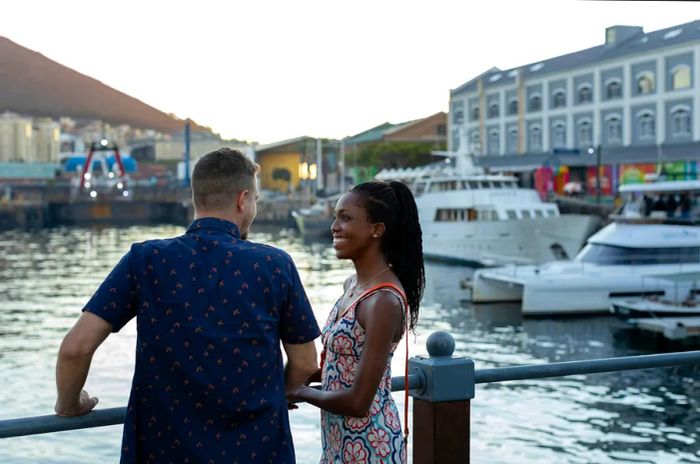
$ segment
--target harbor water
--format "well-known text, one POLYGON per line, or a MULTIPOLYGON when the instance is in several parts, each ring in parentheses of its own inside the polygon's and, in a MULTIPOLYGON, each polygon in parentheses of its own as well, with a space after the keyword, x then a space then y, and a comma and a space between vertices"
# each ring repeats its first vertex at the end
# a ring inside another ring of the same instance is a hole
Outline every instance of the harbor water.
MULTIPOLYGON (((477 386, 476 397, 471 404, 471 462, 484 463, 699 463, 700 386, 696 381, 700 368, 684 367, 521 381, 477 386)), ((28 232, 0 232, 0 419, 52 414, 55 399, 54 370, 56 353, 61 340, 80 313, 80 309, 132 242, 178 235, 184 230, 173 225, 102 229, 62 228, 28 232)), ((456 337, 456 355, 472 357, 479 368, 653 353, 654 347, 630 335, 620 336, 615 329, 615 320, 608 316, 556 319, 522 319, 516 306, 469 307, 467 294, 458 283, 471 274, 470 268, 427 262, 427 284, 417 333, 410 336, 411 355, 425 353, 425 339, 435 330, 447 330, 456 337)), ((0 440, 0 463, 118 463, 122 426, 100 428, 0 440)), ((329 243, 304 243, 291 231, 254 231, 250 239, 285 248, 294 258, 320 324, 324 322, 351 269, 350 263, 337 260, 329 243)), ((126 406, 134 361, 135 325, 132 320, 120 333, 111 335, 95 355, 85 390, 101 399, 98 408, 126 406)), ((318 463, 321 442, 317 409, 306 405, 290 413, 299 463, 318 463)), ((394 360, 394 375, 402 375, 403 352, 398 350, 394 360)), ((394 394, 402 411, 403 393, 394 394)))

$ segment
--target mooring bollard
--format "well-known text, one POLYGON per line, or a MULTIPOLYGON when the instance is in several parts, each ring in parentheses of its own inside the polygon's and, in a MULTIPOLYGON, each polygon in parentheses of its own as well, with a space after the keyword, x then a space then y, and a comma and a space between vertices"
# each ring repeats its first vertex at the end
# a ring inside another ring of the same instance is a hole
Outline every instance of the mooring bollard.
POLYGON ((438 331, 430 335, 426 343, 430 357, 412 357, 409 361, 409 373, 422 377, 422 389, 409 392, 413 398, 413 464, 463 464, 469 462, 470 420, 470 401, 474 396, 474 363, 470 358, 452 357, 455 347, 454 338, 447 332, 438 331))

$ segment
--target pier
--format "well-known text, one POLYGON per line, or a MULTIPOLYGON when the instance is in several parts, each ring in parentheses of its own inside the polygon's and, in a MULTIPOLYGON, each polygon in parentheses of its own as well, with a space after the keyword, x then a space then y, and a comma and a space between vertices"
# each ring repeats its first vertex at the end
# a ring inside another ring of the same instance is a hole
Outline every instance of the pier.
MULTIPOLYGON (((700 351, 695 351, 623 357, 480 369, 475 369, 475 361, 464 357, 454 357, 455 342, 453 336, 439 330, 429 337, 426 344, 429 356, 412 357, 409 362, 409 372, 407 377, 393 377, 392 382, 392 391, 402 391, 407 388, 414 399, 413 410, 413 464, 445 464, 468 463, 470 459, 470 402, 475 398, 476 384, 568 376, 573 375, 616 372, 628 370, 675 367, 700 364, 700 351)), ((0 421, 0 438, 5 438, 122 424, 126 414, 126 407, 94 410, 84 416, 67 418, 51 415, 13 419, 0 421)))

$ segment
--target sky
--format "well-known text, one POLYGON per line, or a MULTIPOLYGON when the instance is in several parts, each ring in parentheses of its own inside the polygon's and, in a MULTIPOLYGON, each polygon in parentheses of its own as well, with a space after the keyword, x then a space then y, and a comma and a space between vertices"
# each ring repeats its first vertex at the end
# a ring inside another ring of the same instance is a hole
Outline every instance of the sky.
POLYGON ((209 126, 224 137, 266 143, 302 136, 338 138, 354 134, 387 121, 397 123, 448 110, 449 91, 493 66, 506 69, 602 44, 606 27, 614 25, 639 25, 647 32, 700 19, 700 2, 626 2, 563 0, 404 1, 356 0, 349 2, 304 0, 266 1, 203 0, 21 1, 2 2, 0 35, 164 111, 209 126))

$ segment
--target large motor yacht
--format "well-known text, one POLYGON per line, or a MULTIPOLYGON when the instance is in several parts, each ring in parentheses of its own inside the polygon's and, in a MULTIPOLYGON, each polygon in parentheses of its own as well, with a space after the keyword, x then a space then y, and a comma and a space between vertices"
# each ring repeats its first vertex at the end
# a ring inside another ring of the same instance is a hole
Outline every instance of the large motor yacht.
POLYGON ((601 226, 597 216, 573 214, 561 215, 556 204, 543 201, 534 189, 520 188, 515 177, 483 173, 482 169, 474 165, 470 154, 459 152, 433 152, 446 158, 442 168, 428 167, 409 170, 386 170, 379 173, 376 179, 398 179, 410 184, 415 195, 423 236, 423 249, 425 257, 467 264, 477 267, 501 265, 511 263, 536 264, 558 259, 567 259, 576 255, 590 235, 601 226))
POLYGON ((608 311, 612 303, 620 298, 652 296, 663 297, 671 292, 679 292, 677 283, 673 289, 666 279, 658 279, 662 275, 700 271, 700 230, 697 226, 698 207, 697 196, 700 192, 700 181, 681 181, 621 186, 620 192, 631 197, 620 213, 612 217, 613 222, 587 240, 587 244, 574 260, 549 262, 543 265, 520 266, 516 265, 476 270, 471 282, 473 303, 521 301, 523 315, 545 315, 602 312, 608 311), (645 206, 653 196, 660 198, 678 195, 688 195, 689 210, 685 212, 656 210, 645 211, 645 206))

